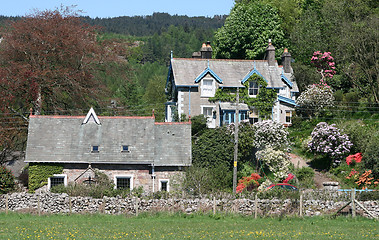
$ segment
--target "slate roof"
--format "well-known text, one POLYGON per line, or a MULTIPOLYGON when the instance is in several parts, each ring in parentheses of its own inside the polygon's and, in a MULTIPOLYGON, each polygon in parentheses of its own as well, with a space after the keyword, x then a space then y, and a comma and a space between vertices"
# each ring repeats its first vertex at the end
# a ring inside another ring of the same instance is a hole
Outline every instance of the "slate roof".
POLYGON ((284 82, 282 79, 281 74, 282 74, 293 83, 291 91, 298 92, 298 88, 296 82, 293 81, 292 73, 284 73, 282 67, 277 65, 273 66, 269 66, 267 60, 242 60, 220 59, 200 59, 178 58, 171 58, 171 67, 176 86, 195 86, 199 85, 195 81, 201 74, 209 68, 211 70, 222 80, 222 84, 219 86, 228 87, 232 87, 243 86, 241 82, 250 72, 255 70, 260 73, 267 82, 269 88, 282 88, 284 82))
POLYGON ((186 166, 191 165, 191 123, 171 124, 157 124, 154 117, 98 117, 100 124, 98 124, 94 121, 89 121, 85 124, 82 124, 86 116, 52 116, 30 115, 25 162, 46 162, 69 163, 93 163, 116 164, 154 164, 157 166, 186 166), (91 152, 93 145, 99 146, 99 153, 91 152), (128 145, 130 152, 122 152, 122 145, 128 145))

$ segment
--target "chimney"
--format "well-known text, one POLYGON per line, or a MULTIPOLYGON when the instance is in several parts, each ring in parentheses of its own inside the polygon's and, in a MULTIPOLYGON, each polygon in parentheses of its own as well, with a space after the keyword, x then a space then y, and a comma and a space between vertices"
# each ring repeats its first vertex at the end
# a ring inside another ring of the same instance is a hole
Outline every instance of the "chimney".
POLYGON ((269 40, 269 44, 267 48, 266 49, 266 60, 268 60, 269 67, 270 66, 275 66, 275 47, 272 45, 271 40, 270 38, 269 40))
POLYGON ((290 73, 291 71, 291 54, 289 53, 287 48, 285 48, 283 54, 281 58, 282 58, 282 63, 284 72, 286 73, 290 73))
POLYGON ((211 59, 212 57, 212 48, 210 44, 210 41, 207 41, 205 44, 204 42, 200 50, 201 54, 201 58, 204 59, 211 59))

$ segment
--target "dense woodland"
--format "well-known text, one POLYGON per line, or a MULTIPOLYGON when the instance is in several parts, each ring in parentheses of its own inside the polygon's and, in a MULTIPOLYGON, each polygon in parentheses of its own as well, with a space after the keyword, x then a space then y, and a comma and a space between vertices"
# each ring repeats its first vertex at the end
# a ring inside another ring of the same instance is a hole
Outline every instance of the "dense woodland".
MULTIPOLYGON (((174 57, 190 57, 194 51, 198 51, 204 41, 211 41, 216 58, 262 59, 269 37, 273 41, 279 63, 284 48, 288 48, 292 56, 294 73, 301 92, 306 90, 308 85, 320 82, 320 75, 312 64, 311 59, 314 52, 330 52, 333 57, 336 68, 333 78, 328 79, 327 84, 332 88, 336 104, 315 117, 321 120, 334 122, 355 119, 371 122, 375 133, 379 117, 379 83, 378 42, 379 36, 378 5, 376 0, 237 0, 229 16, 200 17, 172 16, 166 13, 155 13, 150 16, 142 16, 92 19, 88 17, 80 17, 80 26, 95 38, 88 40, 92 46, 78 41, 76 45, 87 53, 85 59, 71 57, 65 61, 59 53, 44 49, 23 40, 33 37, 39 38, 42 33, 37 21, 30 25, 31 19, 53 20, 50 27, 44 30, 43 34, 48 35, 55 25, 77 13, 72 10, 60 10, 49 12, 38 12, 25 18, 0 16, 1 36, 5 38, 11 36, 19 49, 15 50, 5 41, 0 46, 0 54, 1 132, 2 136, 0 142, 3 160, 10 153, 24 148, 27 125, 26 119, 30 108, 37 110, 42 114, 85 114, 92 105, 100 115, 150 115, 154 109, 158 121, 164 121, 165 86, 171 50, 174 57), (52 62, 48 70, 39 66, 43 61, 52 62), (24 21, 28 24, 22 27, 19 23, 24 21), (37 59, 42 62, 30 64, 37 59)), ((49 41, 67 52, 62 46, 80 40, 64 39, 62 34, 42 41, 49 41)), ((308 127, 315 127, 314 117, 298 115, 294 120, 294 126, 298 122, 299 131, 311 132, 303 129, 302 120, 311 118, 312 123, 308 127)), ((354 133, 357 142, 368 135, 354 133)), ((60 30, 65 33, 70 33, 68 25, 60 30)), ((354 150, 363 152, 363 146, 354 150)), ((199 137, 202 130, 196 131, 199 137)))

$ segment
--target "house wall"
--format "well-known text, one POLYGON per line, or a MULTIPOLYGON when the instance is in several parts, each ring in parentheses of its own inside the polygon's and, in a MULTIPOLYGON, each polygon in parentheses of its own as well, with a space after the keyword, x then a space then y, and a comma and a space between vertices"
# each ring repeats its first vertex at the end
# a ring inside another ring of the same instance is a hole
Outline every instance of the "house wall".
MULTIPOLYGON (((150 165, 129 165, 107 164, 93 164, 91 169, 97 169, 101 172, 106 174, 112 182, 115 176, 122 176, 124 175, 133 176, 133 188, 143 187, 144 192, 153 192, 153 182, 154 184, 154 190, 155 192, 159 190, 159 181, 163 179, 169 179, 170 191, 175 190, 174 185, 184 174, 181 167, 155 167, 155 177, 153 181, 152 168, 150 165)), ((81 183, 89 178, 94 179, 95 176, 93 170, 86 170, 89 166, 86 164, 65 164, 64 167, 63 174, 67 175, 67 183, 74 182, 81 183)))

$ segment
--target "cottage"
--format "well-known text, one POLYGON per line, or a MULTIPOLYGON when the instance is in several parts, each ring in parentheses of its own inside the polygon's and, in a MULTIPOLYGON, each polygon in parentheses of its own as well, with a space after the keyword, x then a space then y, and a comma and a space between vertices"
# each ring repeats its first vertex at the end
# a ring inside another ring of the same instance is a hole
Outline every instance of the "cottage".
MULTIPOLYGON (((208 99, 214 96, 218 88, 227 89, 234 91, 238 88, 245 88, 244 84, 252 75, 256 75, 264 79, 267 84, 267 88, 275 89, 278 97, 272 107, 272 119, 287 125, 291 124, 292 113, 296 105, 295 100, 299 91, 296 83, 293 77, 293 71, 291 65, 291 55, 286 49, 282 56, 282 65, 279 65, 275 59, 275 47, 270 43, 266 50, 266 60, 260 60, 211 59, 212 55, 212 48, 209 41, 201 47, 200 52, 194 52, 192 58, 171 58, 166 86, 166 93, 170 99, 166 104, 166 122, 171 122, 176 121, 182 116, 193 116, 203 114, 208 119, 208 127, 212 128, 234 122, 236 109, 236 104, 229 102, 212 102, 208 99)), ((245 104, 239 104, 239 120, 248 120, 252 123, 262 120, 258 110, 245 104)), ((249 82, 249 97, 256 97, 259 93, 260 86, 255 82, 249 82)))
POLYGON ((97 116, 92 107, 86 116, 52 116, 30 115, 28 137, 25 162, 31 164, 55 163, 63 165, 63 172, 48 179, 48 189, 57 184, 66 184, 70 182, 90 182, 94 180, 94 168, 98 169, 114 181, 115 187, 131 189, 142 186, 144 191, 151 192, 162 190, 170 191, 170 180, 182 173, 183 167, 190 166, 192 162, 191 153, 191 122, 177 123, 163 123, 155 122, 155 117, 135 117, 97 116))

